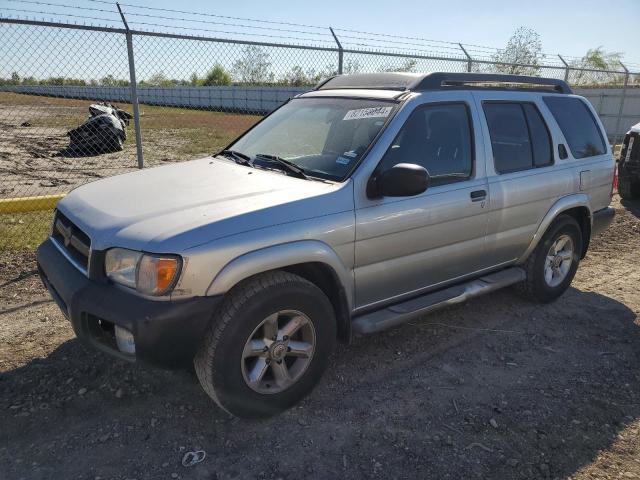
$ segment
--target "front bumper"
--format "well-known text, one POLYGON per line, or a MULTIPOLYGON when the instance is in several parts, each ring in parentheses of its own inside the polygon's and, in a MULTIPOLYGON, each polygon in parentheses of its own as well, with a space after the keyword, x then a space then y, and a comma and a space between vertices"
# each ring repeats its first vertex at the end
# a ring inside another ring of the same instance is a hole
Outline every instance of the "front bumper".
POLYGON ((186 300, 174 301, 145 299, 107 282, 88 278, 68 261, 49 238, 39 246, 37 254, 38 269, 43 282, 62 311, 70 321, 77 336, 83 343, 123 359, 169 368, 185 366, 191 362, 199 345, 205 334, 215 309, 222 297, 197 297, 186 300), (118 350, 113 332, 115 325, 125 328, 134 335, 136 355, 127 354, 118 350))
POLYGON ((615 216, 615 209, 611 207, 607 207, 593 213, 592 218, 592 224, 591 235, 593 236, 597 235, 609 227, 613 220, 615 216))

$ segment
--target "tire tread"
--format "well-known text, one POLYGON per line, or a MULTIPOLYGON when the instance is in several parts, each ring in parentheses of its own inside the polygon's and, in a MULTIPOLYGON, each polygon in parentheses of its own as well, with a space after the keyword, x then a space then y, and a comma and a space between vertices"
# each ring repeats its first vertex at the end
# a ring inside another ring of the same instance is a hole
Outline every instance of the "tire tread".
POLYGON ((272 287, 281 286, 290 283, 305 283, 317 289, 316 285, 303 278, 291 273, 280 270, 276 270, 257 275, 241 282, 229 292, 216 312, 210 329, 201 347, 194 358, 194 368, 202 387, 221 409, 228 413, 234 415, 222 403, 216 391, 217 380, 214 374, 215 370, 213 363, 217 347, 226 328, 243 305, 251 298, 272 287))
POLYGON ((549 226, 547 230, 538 243, 533 251, 529 255, 521 267, 525 271, 526 277, 523 281, 515 285, 515 290, 519 295, 528 300, 535 302, 539 302, 546 303, 550 301, 544 294, 540 292, 538 286, 536 285, 538 273, 536 269, 536 263, 539 257, 541 251, 549 234, 555 229, 557 225, 562 223, 569 224, 573 224, 580 233, 580 228, 574 217, 566 214, 560 214, 549 226))

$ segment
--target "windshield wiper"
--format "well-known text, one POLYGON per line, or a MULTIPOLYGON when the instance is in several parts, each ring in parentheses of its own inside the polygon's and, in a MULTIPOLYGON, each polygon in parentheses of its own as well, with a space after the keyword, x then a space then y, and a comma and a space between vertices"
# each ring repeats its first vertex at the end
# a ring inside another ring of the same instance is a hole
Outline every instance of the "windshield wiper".
POLYGON ((233 159, 237 163, 243 165, 252 167, 251 158, 247 155, 241 152, 234 150, 223 150, 219 152, 218 151, 217 155, 224 156, 233 159))
POLYGON ((282 167, 286 171, 293 174, 299 178, 306 179, 310 178, 305 174, 304 170, 293 163, 282 158, 278 156, 269 154, 262 154, 260 153, 255 155, 255 159, 265 160, 269 162, 276 163, 282 167))

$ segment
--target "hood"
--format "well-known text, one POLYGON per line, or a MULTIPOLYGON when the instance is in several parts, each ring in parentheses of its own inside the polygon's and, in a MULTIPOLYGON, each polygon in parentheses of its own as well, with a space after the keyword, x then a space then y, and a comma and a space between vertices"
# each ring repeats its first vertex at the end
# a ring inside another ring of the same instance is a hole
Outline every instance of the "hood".
POLYGON ((179 253, 189 248, 227 236, 280 224, 346 211, 353 208, 353 199, 349 184, 334 184, 295 178, 279 173, 241 166, 229 160, 208 158, 162 166, 107 178, 76 188, 58 204, 58 208, 91 238, 93 250, 101 250, 115 246, 159 253, 179 253))

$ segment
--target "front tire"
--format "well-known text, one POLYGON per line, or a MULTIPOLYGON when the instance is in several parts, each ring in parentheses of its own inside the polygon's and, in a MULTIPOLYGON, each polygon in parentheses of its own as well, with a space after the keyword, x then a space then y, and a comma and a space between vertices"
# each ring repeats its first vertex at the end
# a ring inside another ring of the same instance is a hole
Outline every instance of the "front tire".
POLYGON ((196 373, 205 392, 222 408, 233 415, 245 418, 259 418, 276 414, 296 404, 314 388, 326 367, 336 342, 336 321, 331 302, 316 285, 296 275, 281 270, 258 275, 241 283, 228 294, 217 313, 210 329, 194 360, 196 373))
POLYGON ((583 246, 582 232, 576 220, 568 215, 559 215, 544 235, 534 250, 523 265, 526 273, 526 279, 516 286, 518 292, 527 299, 542 303, 552 302, 566 291, 574 277, 578 267, 583 246))

